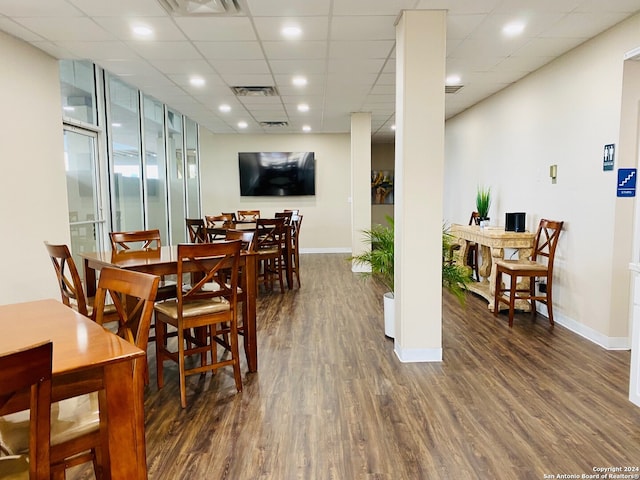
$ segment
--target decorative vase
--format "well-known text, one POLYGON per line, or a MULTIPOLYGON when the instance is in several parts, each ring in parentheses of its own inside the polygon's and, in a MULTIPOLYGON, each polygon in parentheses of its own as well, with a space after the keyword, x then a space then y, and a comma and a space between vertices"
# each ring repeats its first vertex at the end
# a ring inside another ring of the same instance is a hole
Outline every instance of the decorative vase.
POLYGON ((394 296, 393 292, 386 292, 383 297, 384 315, 384 326, 385 336, 393 339, 395 335, 395 321, 394 300, 394 296))

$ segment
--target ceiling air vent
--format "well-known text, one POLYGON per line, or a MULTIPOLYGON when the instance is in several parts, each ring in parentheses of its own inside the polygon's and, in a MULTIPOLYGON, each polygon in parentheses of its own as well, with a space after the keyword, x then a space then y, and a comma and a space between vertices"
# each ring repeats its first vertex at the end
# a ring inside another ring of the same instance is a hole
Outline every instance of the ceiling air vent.
POLYGON ((274 96, 278 96, 277 90, 272 86, 235 86, 231 88, 236 96, 252 96, 257 97, 274 96))
POLYGON ((162 7, 173 16, 214 16, 237 15, 242 13, 240 5, 238 0, 158 0, 162 7))
POLYGON ((286 121, 262 121, 261 123, 260 121, 260 126, 269 128, 276 127, 284 127, 288 126, 288 122, 286 121))
POLYGON ((463 85, 446 85, 445 88, 445 94, 452 94, 456 93, 461 89, 463 88, 463 85))

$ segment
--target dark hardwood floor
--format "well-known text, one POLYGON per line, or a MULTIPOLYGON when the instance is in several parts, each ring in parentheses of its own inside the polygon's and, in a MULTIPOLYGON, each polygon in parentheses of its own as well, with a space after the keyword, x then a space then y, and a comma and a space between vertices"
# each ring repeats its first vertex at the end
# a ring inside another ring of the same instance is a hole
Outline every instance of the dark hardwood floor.
MULTIPOLYGON (((243 355, 243 392, 237 395, 230 368, 204 378, 192 377, 187 393, 188 408, 180 408, 176 367, 167 363, 164 389, 156 390, 154 359, 150 359, 152 384, 145 392, 148 470, 150 479, 313 480, 392 479, 542 479, 546 476, 594 474, 594 467, 640 467, 640 409, 628 401, 629 351, 606 351, 558 325, 552 332, 543 317, 532 323, 530 314, 516 314, 513 330, 508 328, 506 313, 495 319, 487 310, 485 301, 470 294, 463 309, 451 295, 443 294, 443 363, 401 364, 393 351, 393 342, 383 336, 382 288, 351 273, 346 255, 301 255, 301 289, 260 295, 258 329, 259 373, 248 375, 243 355)), ((68 471, 67 479, 93 478, 91 467, 83 466, 68 471)))

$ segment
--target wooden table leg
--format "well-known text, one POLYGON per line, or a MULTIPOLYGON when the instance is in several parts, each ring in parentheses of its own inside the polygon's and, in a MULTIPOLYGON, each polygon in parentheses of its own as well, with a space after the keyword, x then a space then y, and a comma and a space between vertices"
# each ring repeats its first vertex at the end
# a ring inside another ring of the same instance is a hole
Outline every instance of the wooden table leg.
POLYGON ((108 446, 104 450, 104 459, 107 463, 103 478, 112 480, 125 479, 147 480, 146 452, 144 424, 144 409, 142 369, 137 369, 134 376, 133 360, 129 362, 118 362, 104 367, 104 379, 105 389, 100 392, 101 429, 102 444, 108 446))
POLYGON ((85 288, 85 292, 88 297, 94 297, 96 294, 96 273, 95 269, 90 267, 87 259, 84 259, 84 266, 85 288))
POLYGON ((244 346, 249 372, 256 372, 258 368, 256 324, 257 283, 257 254, 246 255, 245 264, 245 273, 246 285, 242 285, 246 293, 246 300, 243 305, 243 319, 245 331, 244 334, 244 346))

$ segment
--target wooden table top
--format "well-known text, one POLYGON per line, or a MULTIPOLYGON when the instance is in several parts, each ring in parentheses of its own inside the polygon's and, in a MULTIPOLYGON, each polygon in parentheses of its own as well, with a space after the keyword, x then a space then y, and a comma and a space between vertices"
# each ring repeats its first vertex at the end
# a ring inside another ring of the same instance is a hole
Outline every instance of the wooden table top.
POLYGON ((79 371, 99 365, 105 365, 116 362, 129 360, 146 355, 143 351, 58 301, 50 299, 0 306, 0 352, 11 352, 27 346, 49 340, 53 342, 53 375, 79 371))

